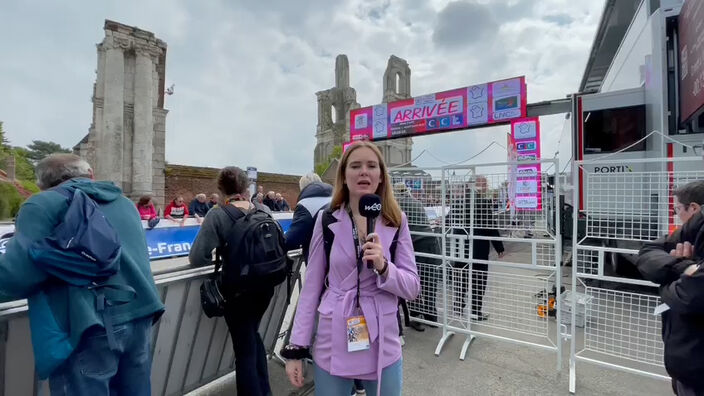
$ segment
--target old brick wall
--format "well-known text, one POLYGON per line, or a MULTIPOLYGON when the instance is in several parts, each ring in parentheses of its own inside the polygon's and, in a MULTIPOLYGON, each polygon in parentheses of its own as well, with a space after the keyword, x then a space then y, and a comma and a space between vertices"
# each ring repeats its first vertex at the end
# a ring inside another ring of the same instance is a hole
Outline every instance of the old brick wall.
MULTIPOLYGON (((220 169, 216 168, 197 167, 167 164, 165 170, 165 202, 167 204, 176 197, 180 195, 184 197, 185 201, 189 203, 197 193, 204 193, 208 196, 213 193, 219 193, 215 180, 220 169)), ((258 179, 257 184, 263 186, 265 191, 274 191, 282 194, 292 208, 296 205, 299 192, 299 184, 300 176, 268 173, 264 172, 258 172, 258 179)))

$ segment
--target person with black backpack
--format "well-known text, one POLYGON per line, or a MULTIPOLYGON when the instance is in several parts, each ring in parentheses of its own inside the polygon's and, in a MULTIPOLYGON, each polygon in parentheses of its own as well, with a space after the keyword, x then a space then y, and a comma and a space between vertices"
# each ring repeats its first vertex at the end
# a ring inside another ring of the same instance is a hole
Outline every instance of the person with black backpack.
POLYGON ((212 251, 216 249, 216 269, 212 279, 205 282, 201 294, 204 309, 207 316, 223 315, 232 337, 235 356, 237 394, 255 396, 272 395, 269 383, 266 352, 258 330, 260 322, 272 298, 275 287, 286 279, 289 271, 284 244, 283 232, 280 226, 271 216, 251 203, 248 194, 248 178, 246 172, 236 167, 225 167, 217 175, 217 185, 224 197, 223 204, 210 210, 201 224, 200 230, 191 248, 189 256, 191 264, 195 266, 205 266, 213 263, 212 251), (210 300, 213 295, 221 295, 225 298, 221 305, 210 300))
POLYGON ((52 396, 71 395, 99 396, 116 395, 144 396, 151 394, 151 327, 164 311, 151 271, 144 230, 136 207, 114 183, 93 181, 93 172, 88 163, 73 154, 52 154, 38 163, 35 171, 41 192, 30 197, 21 207, 16 222, 16 233, 8 243, 6 253, 0 256, 0 302, 23 298, 28 298, 30 327, 37 375, 41 379, 49 378, 49 386, 52 396))

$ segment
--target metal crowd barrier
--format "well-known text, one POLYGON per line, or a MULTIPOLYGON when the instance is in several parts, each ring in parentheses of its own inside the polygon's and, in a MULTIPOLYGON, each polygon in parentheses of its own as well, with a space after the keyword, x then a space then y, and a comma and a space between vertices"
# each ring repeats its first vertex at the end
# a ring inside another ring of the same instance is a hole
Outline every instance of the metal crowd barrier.
MULTIPOLYGON (((231 338, 224 318, 207 318, 201 311, 199 286, 213 270, 213 266, 197 268, 187 267, 187 258, 173 260, 175 269, 167 269, 162 272, 155 272, 155 281, 167 311, 153 328, 152 351, 153 355, 152 372, 152 395, 181 395, 204 385, 234 370, 234 355, 231 338)), ((31 343, 26 300, 0 304, 0 396, 31 395, 48 395, 48 381, 37 381, 34 369, 34 360, 31 343)), ((285 283, 278 286, 261 323, 260 330, 268 356, 273 355, 273 350, 280 333, 284 315, 288 306, 287 287, 285 283)), ((296 279, 301 267, 301 250, 289 252, 296 279)))
MULTIPOLYGON (((406 213, 414 240, 425 239, 424 244, 436 240, 441 250, 435 253, 415 252, 421 283, 421 293, 417 300, 409 303, 409 309, 417 314, 411 320, 442 327, 443 333, 434 354, 439 355, 448 339, 456 333, 466 337, 459 356, 463 361, 473 341, 488 338, 554 352, 558 371, 561 364, 561 333, 559 303, 561 286, 560 262, 561 238, 559 223, 551 217, 560 217, 560 210, 550 189, 546 174, 539 167, 559 169, 557 160, 542 160, 535 162, 515 162, 431 168, 391 169, 397 199, 406 213), (508 253, 506 258, 483 260, 472 256, 473 246, 480 241, 489 243, 504 242, 508 253), (485 289, 482 312, 489 315, 488 320, 475 320, 470 310, 474 289, 485 289), (530 164, 535 171, 526 183, 525 176, 517 175, 516 169, 530 164), (417 208, 440 206, 439 213, 428 213, 417 208), (491 230, 491 236, 482 235, 476 230, 491 230), (420 201, 420 205, 412 206, 411 200, 420 201), (521 195, 530 199, 519 202, 521 195)), ((554 188, 559 192, 559 179, 554 188)))

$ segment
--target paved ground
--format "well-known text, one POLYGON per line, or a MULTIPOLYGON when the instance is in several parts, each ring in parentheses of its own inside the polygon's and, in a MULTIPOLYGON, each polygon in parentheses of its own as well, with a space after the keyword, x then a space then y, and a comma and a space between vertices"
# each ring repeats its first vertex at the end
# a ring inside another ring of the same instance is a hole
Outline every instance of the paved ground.
MULTIPOLYGON (((441 329, 429 329, 421 333, 406 328, 406 345, 404 349, 404 395, 568 395, 568 373, 569 342, 563 343, 563 362, 561 371, 556 370, 556 353, 488 338, 477 338, 472 345, 465 361, 459 361, 460 350, 465 339, 464 335, 455 335, 445 346, 440 356, 436 357, 434 351, 442 333, 441 329)), ((672 395, 671 388, 668 382, 599 367, 585 363, 577 363, 577 395, 672 395)), ((515 323, 534 324, 529 319, 534 317, 534 306, 521 301, 513 305, 520 306, 524 303, 525 310, 496 303, 507 296, 524 298, 517 292, 505 292, 512 287, 521 289, 514 284, 502 283, 501 279, 527 273, 523 270, 497 269, 509 275, 500 275, 492 271, 487 292, 488 310, 492 312, 492 318, 506 328, 505 320, 516 312, 515 323)), ((270 364, 270 377, 274 396, 301 395, 305 393, 293 389, 287 380, 282 366, 273 360, 270 364)), ((198 395, 235 395, 234 376, 228 376, 197 392, 198 395)), ((507 260, 514 262, 530 262, 530 255, 525 246, 507 246, 507 260)), ((554 341, 555 327, 554 318, 549 323, 549 333, 554 341)), ((566 273, 562 280, 569 284, 569 277, 566 273)), ((583 338, 582 332, 578 330, 578 339, 583 338)))
MULTIPOLYGON (((487 339, 477 339, 472 345, 467 359, 461 362, 458 358, 464 337, 456 336, 452 338, 438 358, 433 353, 442 331, 431 328, 421 334, 409 329, 404 350, 404 395, 441 395, 445 396, 484 395, 568 395, 567 351, 562 369, 558 374, 555 370, 555 354, 530 348, 487 339)), ((668 395, 672 393, 667 382, 602 368, 586 364, 578 364, 577 395, 668 395)), ((273 361, 270 365, 270 376, 274 396, 298 395, 285 378, 284 367, 273 361)), ((201 391, 199 395, 235 395, 234 377, 230 377, 210 389, 201 391)))

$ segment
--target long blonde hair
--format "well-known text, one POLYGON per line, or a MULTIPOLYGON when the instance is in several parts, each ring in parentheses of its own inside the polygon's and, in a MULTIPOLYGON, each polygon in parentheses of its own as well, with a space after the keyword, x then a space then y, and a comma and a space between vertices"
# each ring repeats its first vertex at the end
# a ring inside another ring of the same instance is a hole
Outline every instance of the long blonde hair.
POLYGON ((381 181, 375 193, 380 196, 382 204, 382 216, 390 226, 399 227, 402 221, 402 212, 393 194, 391 180, 385 163, 382 155, 378 148, 372 143, 367 141, 360 141, 354 143, 347 148, 340 161, 338 166, 331 204, 331 208, 335 210, 339 209, 343 203, 349 204, 349 191, 348 187, 345 183, 345 173, 351 153, 360 148, 366 147, 372 150, 377 157, 379 163, 381 174, 381 181))

